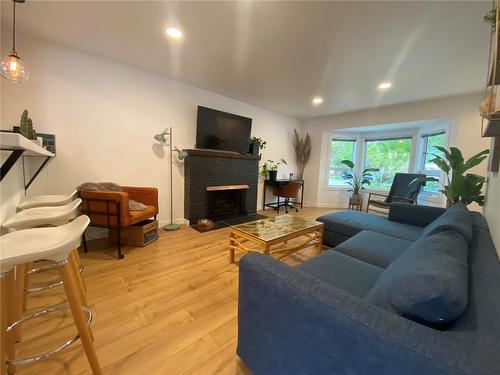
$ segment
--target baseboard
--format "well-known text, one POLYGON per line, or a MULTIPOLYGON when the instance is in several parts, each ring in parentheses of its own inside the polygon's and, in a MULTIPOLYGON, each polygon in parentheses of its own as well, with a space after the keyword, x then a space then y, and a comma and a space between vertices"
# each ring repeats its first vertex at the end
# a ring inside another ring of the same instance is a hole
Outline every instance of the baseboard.
MULTIPOLYGON (((176 218, 173 220, 174 224, 183 225, 189 225, 189 221, 187 219, 181 218, 176 218)), ((159 223, 159 227, 162 227, 168 224, 170 224, 170 220, 159 220, 158 225, 159 223)))

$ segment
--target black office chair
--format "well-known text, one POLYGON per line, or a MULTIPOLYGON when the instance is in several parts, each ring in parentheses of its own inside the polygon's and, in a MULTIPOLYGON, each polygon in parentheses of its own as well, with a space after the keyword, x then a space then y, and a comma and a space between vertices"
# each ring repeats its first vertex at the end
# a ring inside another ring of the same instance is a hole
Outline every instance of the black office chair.
MULTIPOLYGON (((405 173, 396 173, 392 184, 388 194, 386 195, 378 193, 369 193, 368 202, 366 212, 370 210, 370 205, 381 209, 388 210, 390 207, 391 203, 397 202, 404 203, 416 204, 419 192, 426 182, 412 182, 419 177, 425 177, 425 174, 405 173), (378 196, 386 198, 384 200, 372 199, 372 196, 378 196)), ((372 208, 373 211, 386 213, 388 211, 381 211, 372 208)))

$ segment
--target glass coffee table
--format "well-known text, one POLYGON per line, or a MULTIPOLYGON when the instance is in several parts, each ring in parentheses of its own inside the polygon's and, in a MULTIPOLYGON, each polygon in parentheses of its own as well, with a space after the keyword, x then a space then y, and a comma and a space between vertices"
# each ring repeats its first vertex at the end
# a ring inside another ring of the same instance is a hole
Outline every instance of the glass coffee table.
POLYGON ((319 251, 322 251, 323 228, 323 223, 308 220, 288 215, 274 217, 260 220, 237 225, 230 227, 230 259, 231 263, 235 263, 235 256, 236 252, 241 252, 246 253, 252 251, 258 251, 267 255, 271 255, 275 256, 279 259, 300 250, 310 246, 316 246, 319 251))

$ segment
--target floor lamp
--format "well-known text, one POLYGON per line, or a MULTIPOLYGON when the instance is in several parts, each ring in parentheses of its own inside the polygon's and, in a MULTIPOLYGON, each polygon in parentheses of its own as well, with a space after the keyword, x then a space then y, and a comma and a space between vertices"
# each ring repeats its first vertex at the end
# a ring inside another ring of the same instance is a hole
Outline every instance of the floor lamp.
MULTIPOLYGON (((154 139, 169 148, 170 160, 170 208, 170 224, 165 225, 162 230, 169 231, 174 231, 179 229, 181 227, 177 224, 173 224, 173 165, 172 167, 173 159, 173 153, 174 149, 172 141, 172 127, 166 129, 161 133, 154 136, 154 139)), ((182 151, 175 148, 175 150, 178 154, 180 160, 184 159, 187 155, 186 151, 182 151)))

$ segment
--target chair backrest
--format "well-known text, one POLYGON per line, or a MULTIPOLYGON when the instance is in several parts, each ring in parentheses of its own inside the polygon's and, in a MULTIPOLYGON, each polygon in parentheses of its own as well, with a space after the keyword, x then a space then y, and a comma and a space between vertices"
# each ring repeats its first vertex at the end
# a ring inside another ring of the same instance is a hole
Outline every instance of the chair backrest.
POLYGON ((425 177, 425 174, 405 173, 396 173, 393 180, 389 193, 385 201, 387 203, 399 202, 408 203, 408 201, 396 198, 399 197, 416 200, 421 189, 424 184, 423 182, 419 182, 411 183, 414 179, 421 177, 425 177))
POLYGON ((296 197, 301 186, 301 183, 291 181, 287 184, 281 187, 280 191, 276 186, 273 190, 273 194, 277 196, 278 195, 285 198, 294 198, 296 197))

